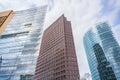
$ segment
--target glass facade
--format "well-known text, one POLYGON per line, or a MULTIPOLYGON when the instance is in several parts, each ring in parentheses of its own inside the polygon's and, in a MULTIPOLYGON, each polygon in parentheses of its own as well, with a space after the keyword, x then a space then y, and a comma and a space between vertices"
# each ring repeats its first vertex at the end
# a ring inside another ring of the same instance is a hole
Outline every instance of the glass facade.
POLYGON ((113 70, 111 66, 110 67, 110 62, 108 61, 107 60, 102 48, 99 44, 100 43, 96 43, 93 47, 94 52, 98 63, 97 69, 99 73, 100 80, 116 80, 116 78, 113 70))
POLYGON ((93 47, 96 43, 100 43, 98 44, 101 45, 101 49, 102 48, 107 60, 108 62, 109 60, 110 65, 109 63, 109 68, 110 66, 115 74, 115 78, 116 76, 117 80, 120 80, 120 65, 119 67, 120 63, 120 49, 119 45, 113 35, 113 33, 110 26, 105 22, 104 23, 100 23, 96 25, 96 26, 92 28, 85 34, 83 42, 84 42, 84 46, 85 48, 86 54, 88 61, 92 77, 93 80, 100 80, 100 76, 98 75, 101 73, 99 73, 97 68, 98 64, 98 63, 93 47))
POLYGON ((38 55, 39 55, 40 45, 41 38, 42 28, 44 24, 44 20, 47 7, 48 6, 41 6, 41 7, 24 10, 20 11, 16 11, 14 16, 13 18, 5 30, 3 34, 0 38, 0 80, 34 80, 32 79, 35 72, 36 63, 38 55))

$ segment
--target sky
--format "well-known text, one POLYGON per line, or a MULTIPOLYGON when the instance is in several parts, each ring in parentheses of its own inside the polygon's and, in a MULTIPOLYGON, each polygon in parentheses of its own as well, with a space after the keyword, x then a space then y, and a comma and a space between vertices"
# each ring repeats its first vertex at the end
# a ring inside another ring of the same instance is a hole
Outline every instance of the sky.
POLYGON ((96 23, 106 21, 110 24, 115 35, 115 37, 118 41, 120 44, 120 35, 118 35, 120 31, 120 0, 0 0, 0 12, 3 11, 12 9, 13 10, 17 11, 26 9, 31 8, 38 7, 44 5, 48 5, 48 8, 45 21, 44 29, 46 29, 51 24, 59 17, 63 14, 67 17, 67 20, 71 21, 73 32, 74 39, 78 61, 80 76, 82 76, 86 73, 90 73, 88 63, 86 57, 85 51, 84 50, 83 41, 83 37, 87 30, 90 30, 88 29, 96 24, 96 23))

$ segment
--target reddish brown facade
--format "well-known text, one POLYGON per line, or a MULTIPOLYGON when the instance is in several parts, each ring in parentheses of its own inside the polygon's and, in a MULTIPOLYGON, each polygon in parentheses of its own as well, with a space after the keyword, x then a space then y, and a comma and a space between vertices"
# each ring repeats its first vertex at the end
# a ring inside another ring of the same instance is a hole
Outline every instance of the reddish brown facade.
POLYGON ((37 63, 36 67, 35 76, 35 80, 77 80, 78 75, 79 77, 79 72, 78 67, 76 55, 74 43, 72 32, 71 25, 71 24, 69 20, 68 22, 64 16, 63 14, 59 19, 54 22, 50 27, 46 29, 43 35, 40 51, 40 52, 37 63))

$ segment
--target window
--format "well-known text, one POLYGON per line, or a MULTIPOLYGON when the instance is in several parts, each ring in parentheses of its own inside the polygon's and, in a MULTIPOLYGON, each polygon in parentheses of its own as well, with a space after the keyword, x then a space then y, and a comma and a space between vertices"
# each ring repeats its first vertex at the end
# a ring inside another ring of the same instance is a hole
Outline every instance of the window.
POLYGON ((0 17, 0 28, 1 26, 4 22, 6 20, 7 16, 2 16, 4 17, 0 17))
POLYGON ((2 35, 0 38, 7 38, 14 37, 18 35, 26 34, 30 31, 28 31, 24 32, 14 33, 12 34, 2 35))
POLYGON ((28 24, 23 25, 26 27, 31 27, 32 23, 28 23, 28 24))

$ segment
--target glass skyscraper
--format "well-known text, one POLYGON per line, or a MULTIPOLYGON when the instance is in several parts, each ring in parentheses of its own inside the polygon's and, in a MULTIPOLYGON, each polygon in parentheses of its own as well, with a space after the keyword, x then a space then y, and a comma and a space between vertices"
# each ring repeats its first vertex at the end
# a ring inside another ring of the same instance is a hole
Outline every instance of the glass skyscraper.
MULTIPOLYGON (((108 23, 104 22, 102 23, 100 23, 96 25, 96 26, 92 28, 85 34, 84 38, 83 42, 84 40, 84 45, 88 61, 92 77, 93 80, 101 80, 99 75, 101 74, 98 68, 98 65, 100 65, 104 63, 105 63, 104 61, 107 60, 106 63, 109 63, 109 64, 110 65, 106 64, 108 66, 105 66, 110 68, 112 69, 108 69, 108 71, 109 72, 103 71, 107 73, 102 75, 104 76, 108 73, 113 74, 113 76, 112 80, 116 80, 114 77, 114 73, 115 75, 115 76, 117 79, 118 80, 120 80, 120 65, 119 67, 120 63, 120 49, 119 45, 113 35, 113 33, 110 26, 109 27, 108 23), (100 45, 103 50, 103 52, 101 52, 101 54, 103 54, 106 56, 98 56, 103 58, 104 57, 105 57, 103 61, 102 63, 99 64, 98 62, 99 62, 97 59, 96 54, 100 54, 100 53, 98 50, 96 51, 94 50, 95 46, 98 42, 99 43, 99 47, 100 45)), ((108 79, 106 80, 111 80, 109 79, 108 79)), ((112 77, 111 75, 110 77, 112 77)))
POLYGON ((35 72, 35 70, 37 58, 39 54, 40 48, 40 44, 41 38, 42 28, 44 24, 44 20, 47 7, 48 6, 41 6, 41 7, 24 10, 20 11, 16 11, 14 16, 5 30, 3 34, 0 38, 0 80, 33 80, 33 76, 35 72))
POLYGON ((102 48, 99 44, 100 43, 96 43, 93 47, 94 52, 98 63, 97 69, 99 73, 100 80, 116 80, 116 78, 113 70, 111 66, 109 66, 110 64, 109 60, 108 62, 102 48))

